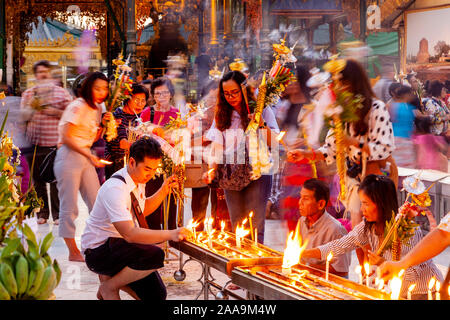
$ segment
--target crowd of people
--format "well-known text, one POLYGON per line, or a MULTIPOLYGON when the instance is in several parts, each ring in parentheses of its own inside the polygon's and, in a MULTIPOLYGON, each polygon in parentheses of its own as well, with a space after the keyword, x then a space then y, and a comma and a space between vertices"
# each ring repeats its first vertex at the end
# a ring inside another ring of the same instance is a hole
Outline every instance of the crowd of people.
MULTIPOLYGON (((246 141, 228 141, 227 132, 231 130, 245 130, 254 117, 257 93, 256 86, 263 72, 252 75, 236 70, 223 73, 221 79, 208 79, 204 64, 211 64, 200 59, 202 78, 199 82, 198 97, 206 108, 193 139, 200 139, 200 153, 218 154, 214 150, 224 150, 223 156, 232 155, 236 160, 241 152, 245 155, 243 163, 228 163, 204 158, 197 184, 192 189, 192 217, 201 220, 206 216, 207 204, 211 200, 211 215, 227 221, 232 231, 252 210, 259 243, 264 243, 265 219, 283 218, 291 231, 299 222, 302 238, 310 240, 302 261, 324 270, 327 255, 331 250, 337 256, 331 265, 331 272, 348 278, 351 251, 355 250, 361 264, 368 259, 374 266, 393 259, 389 249, 378 257, 375 253, 383 237, 386 223, 399 208, 397 197, 398 178, 396 174, 397 167, 448 171, 448 144, 450 140, 450 82, 428 81, 423 86, 413 72, 397 82, 393 79, 383 80, 372 87, 363 67, 355 60, 348 60, 340 75, 350 92, 363 98, 357 121, 345 123, 346 167, 346 198, 338 200, 339 178, 336 172, 336 139, 333 129, 323 128, 320 136, 321 148, 313 149, 306 146, 301 120, 305 112, 304 106, 313 102, 312 89, 307 85, 311 66, 299 65, 294 69, 297 81, 288 86, 279 102, 264 109, 258 129, 267 131, 267 147, 272 149, 271 140, 283 130, 286 134, 279 153, 280 165, 276 172, 264 173, 256 179, 252 178, 246 141), (317 179, 313 178, 312 160, 317 168, 317 179), (361 164, 367 160, 367 169, 361 164)), ((139 299, 166 299, 165 288, 156 270, 163 266, 164 252, 154 244, 169 240, 180 241, 190 232, 177 224, 177 207, 175 199, 171 199, 166 231, 163 200, 176 181, 174 176, 167 178, 155 175, 164 154, 155 139, 142 138, 133 143, 128 140, 128 127, 149 122, 161 128, 157 133, 164 138, 164 126, 180 112, 172 101, 176 90, 169 78, 148 79, 132 85, 130 98, 112 113, 106 111, 105 103, 109 94, 109 80, 101 71, 86 74, 80 86, 70 92, 57 85, 51 78, 51 64, 47 61, 39 61, 32 67, 37 84, 24 92, 20 104, 20 123, 23 130, 23 144, 19 146, 25 156, 22 166, 24 180, 35 155, 32 180, 45 205, 38 214, 38 224, 48 223, 50 214, 68 248, 70 261, 84 261, 100 278, 99 299, 117 299, 120 289, 139 299), (75 240, 76 220, 78 216, 78 193, 80 193, 90 213, 81 241, 81 252, 75 240), (55 182, 50 183, 50 195, 37 167, 53 152, 55 182), (117 137, 111 141, 104 140, 105 125, 114 118, 117 124, 117 137), (132 224, 133 216, 133 212, 139 223, 132 224)), ((407 284, 416 283, 415 298, 422 299, 426 296, 428 279, 435 277, 442 282, 443 277, 429 256, 408 262, 402 294, 406 294, 407 284)), ((408 259, 425 232, 418 228, 412 238, 402 245, 401 256, 408 259)), ((398 265, 383 265, 385 274, 398 265)))

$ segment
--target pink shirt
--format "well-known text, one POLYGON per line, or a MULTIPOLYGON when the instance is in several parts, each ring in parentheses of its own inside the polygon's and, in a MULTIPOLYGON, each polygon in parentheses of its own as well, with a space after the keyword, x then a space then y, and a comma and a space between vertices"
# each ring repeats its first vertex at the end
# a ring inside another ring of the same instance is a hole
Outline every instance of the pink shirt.
POLYGON ((442 136, 437 136, 430 134, 424 134, 422 135, 413 135, 412 139, 414 143, 417 147, 417 164, 420 169, 432 169, 447 172, 448 170, 448 165, 447 158, 440 149, 444 149, 447 144, 445 140, 442 136))
MULTIPOLYGON (((176 108, 171 106, 169 110, 170 111, 163 112, 155 110, 154 118, 153 122, 154 124, 158 124, 162 126, 166 125, 171 120, 170 117, 175 118, 173 119, 177 118, 177 112, 180 112, 176 108)), ((141 114, 141 118, 143 122, 147 122, 150 121, 151 111, 150 107, 147 107, 147 108, 143 110, 141 114)))

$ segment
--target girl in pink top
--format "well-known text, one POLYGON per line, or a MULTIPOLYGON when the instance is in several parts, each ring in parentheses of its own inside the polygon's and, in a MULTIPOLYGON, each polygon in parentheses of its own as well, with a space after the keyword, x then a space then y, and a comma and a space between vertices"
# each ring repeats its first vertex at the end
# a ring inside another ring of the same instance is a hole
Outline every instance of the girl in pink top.
POLYGON ((416 133, 411 137, 416 147, 416 156, 417 168, 422 169, 432 169, 447 172, 448 170, 448 160, 446 156, 447 148, 448 147, 444 137, 431 134, 430 131, 431 122, 429 118, 416 119, 416 133))

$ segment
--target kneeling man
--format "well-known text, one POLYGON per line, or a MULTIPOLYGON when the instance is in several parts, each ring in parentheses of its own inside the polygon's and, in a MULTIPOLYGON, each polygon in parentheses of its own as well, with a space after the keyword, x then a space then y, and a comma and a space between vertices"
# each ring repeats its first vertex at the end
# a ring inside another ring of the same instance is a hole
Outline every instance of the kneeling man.
MULTIPOLYGON (((299 208, 301 217, 299 221, 300 223, 300 231, 303 241, 309 240, 306 249, 314 248, 327 243, 333 240, 338 239, 347 234, 346 230, 339 221, 327 213, 325 209, 329 200, 329 188, 324 181, 316 179, 309 179, 304 184, 300 193, 299 208)), ((330 273, 347 278, 350 264, 351 264, 351 255, 348 253, 332 258, 330 265, 330 273)), ((302 262, 313 267, 320 269, 325 270, 326 264, 326 260, 319 260, 311 258, 302 258, 302 262)))
POLYGON ((117 172, 101 186, 81 239, 81 246, 88 268, 99 275, 101 282, 97 295, 99 299, 112 300, 120 300, 119 290, 124 290, 136 299, 147 300, 164 300, 166 296, 166 289, 156 269, 164 266, 164 251, 153 244, 168 240, 179 241, 184 239, 189 233, 188 229, 182 228, 171 230, 154 230, 146 229, 145 216, 156 210, 172 188, 176 186, 177 182, 175 177, 168 178, 157 192, 149 198, 145 198, 145 185, 154 175, 160 164, 163 153, 158 142, 148 137, 144 137, 131 144, 128 165, 117 172))

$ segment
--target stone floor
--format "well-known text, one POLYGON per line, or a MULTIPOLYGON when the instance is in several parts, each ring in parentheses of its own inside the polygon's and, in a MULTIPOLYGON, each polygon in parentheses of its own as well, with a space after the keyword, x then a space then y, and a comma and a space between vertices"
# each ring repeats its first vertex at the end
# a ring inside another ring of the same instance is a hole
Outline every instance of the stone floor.
MULTIPOLYGON (((46 224, 38 226, 38 236, 41 238, 50 231, 54 233, 55 239, 49 251, 50 256, 57 259, 60 264, 63 273, 61 282, 54 292, 57 300, 95 300, 99 282, 98 277, 88 269, 84 263, 76 262, 69 262, 67 258, 68 252, 62 238, 58 238, 58 228, 51 220, 46 224)), ((169 299, 192 300, 196 298, 201 289, 201 285, 198 281, 201 275, 202 270, 200 266, 197 262, 190 262, 185 265, 186 279, 181 282, 176 281, 173 276, 174 272, 178 270, 179 262, 174 255, 169 255, 170 261, 167 262, 166 266, 159 271, 163 280, 166 285, 169 299)), ((287 234, 285 225, 279 220, 266 220, 265 244, 279 251, 283 251, 287 234)), ((80 215, 76 222, 77 229, 76 238, 78 245, 80 244, 80 237, 84 228, 85 222, 88 215, 87 208, 79 196, 79 209, 80 215)), ((447 271, 447 267, 450 260, 450 248, 448 248, 438 256, 434 260, 445 276, 447 271)), ((213 269, 212 274, 218 284, 223 285, 230 279, 227 276, 213 269)), ((353 251, 349 279, 357 281, 357 276, 354 272, 357 262, 356 256, 353 251)), ((185 213, 185 222, 191 218, 190 201, 188 197, 185 213)), ((132 299, 128 294, 121 292, 122 299, 132 299)), ((246 296, 244 290, 236 290, 235 293, 242 296, 246 296)), ((203 294, 198 298, 203 300, 203 294)), ((209 299, 215 299, 211 294, 209 299)), ((218 292, 214 288, 213 292, 218 292)))

